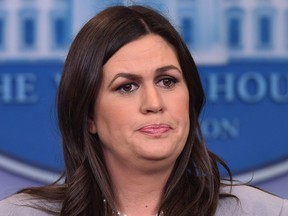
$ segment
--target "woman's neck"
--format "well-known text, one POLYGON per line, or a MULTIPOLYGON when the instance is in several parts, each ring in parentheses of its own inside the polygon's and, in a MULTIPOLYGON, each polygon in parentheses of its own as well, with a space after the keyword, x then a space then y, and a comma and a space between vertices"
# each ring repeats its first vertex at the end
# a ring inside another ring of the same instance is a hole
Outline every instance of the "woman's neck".
POLYGON ((115 169, 110 169, 110 174, 115 194, 116 202, 119 208, 115 211, 119 211, 123 214, 137 216, 137 215, 146 216, 150 216, 155 215, 158 211, 163 189, 170 175, 172 168, 159 170, 156 172, 142 172, 137 169, 128 168, 122 169, 119 166, 115 169))

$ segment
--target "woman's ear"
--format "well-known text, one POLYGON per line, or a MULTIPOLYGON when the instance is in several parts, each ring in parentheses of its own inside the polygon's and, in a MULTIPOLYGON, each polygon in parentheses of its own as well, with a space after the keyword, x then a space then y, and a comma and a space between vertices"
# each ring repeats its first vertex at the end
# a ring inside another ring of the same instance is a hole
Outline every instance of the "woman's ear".
POLYGON ((97 132, 97 130, 95 122, 93 118, 94 117, 89 117, 88 122, 88 128, 90 133, 92 134, 96 134, 97 132))

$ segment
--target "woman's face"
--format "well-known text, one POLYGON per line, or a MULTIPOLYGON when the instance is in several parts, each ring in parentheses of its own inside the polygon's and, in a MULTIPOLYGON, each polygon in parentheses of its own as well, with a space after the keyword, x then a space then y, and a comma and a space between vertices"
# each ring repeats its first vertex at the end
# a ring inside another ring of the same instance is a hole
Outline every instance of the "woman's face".
POLYGON ((159 36, 150 34, 127 44, 117 51, 108 61, 103 68, 103 81, 95 104, 93 117, 89 121, 90 133, 97 133, 101 141, 106 162, 108 167, 135 166, 140 167, 151 165, 155 167, 157 163, 172 166, 185 145, 189 130, 189 96, 187 87, 175 52, 171 45, 169 44, 159 36))

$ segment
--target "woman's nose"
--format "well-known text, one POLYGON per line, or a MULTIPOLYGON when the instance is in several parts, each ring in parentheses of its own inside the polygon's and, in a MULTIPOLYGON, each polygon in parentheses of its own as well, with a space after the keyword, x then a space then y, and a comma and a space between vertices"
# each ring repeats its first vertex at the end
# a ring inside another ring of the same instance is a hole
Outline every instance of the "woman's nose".
POLYGON ((163 101, 161 94, 157 88, 158 87, 153 86, 152 88, 151 86, 144 89, 143 90, 141 100, 141 112, 146 114, 147 113, 156 113, 161 112, 164 110, 164 106, 163 101))

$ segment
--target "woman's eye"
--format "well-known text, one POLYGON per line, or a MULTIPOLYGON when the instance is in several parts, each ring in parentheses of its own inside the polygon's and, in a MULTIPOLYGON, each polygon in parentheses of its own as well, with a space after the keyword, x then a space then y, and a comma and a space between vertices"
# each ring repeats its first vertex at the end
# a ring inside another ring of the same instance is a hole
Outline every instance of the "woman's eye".
POLYGON ((158 85, 164 88, 170 88, 174 87, 177 82, 178 81, 174 78, 165 78, 161 79, 160 81, 158 81, 157 85, 158 85))
POLYGON ((123 94, 127 94, 131 93, 139 88, 138 87, 136 84, 132 83, 128 83, 123 85, 122 85, 116 89, 118 91, 123 94))

